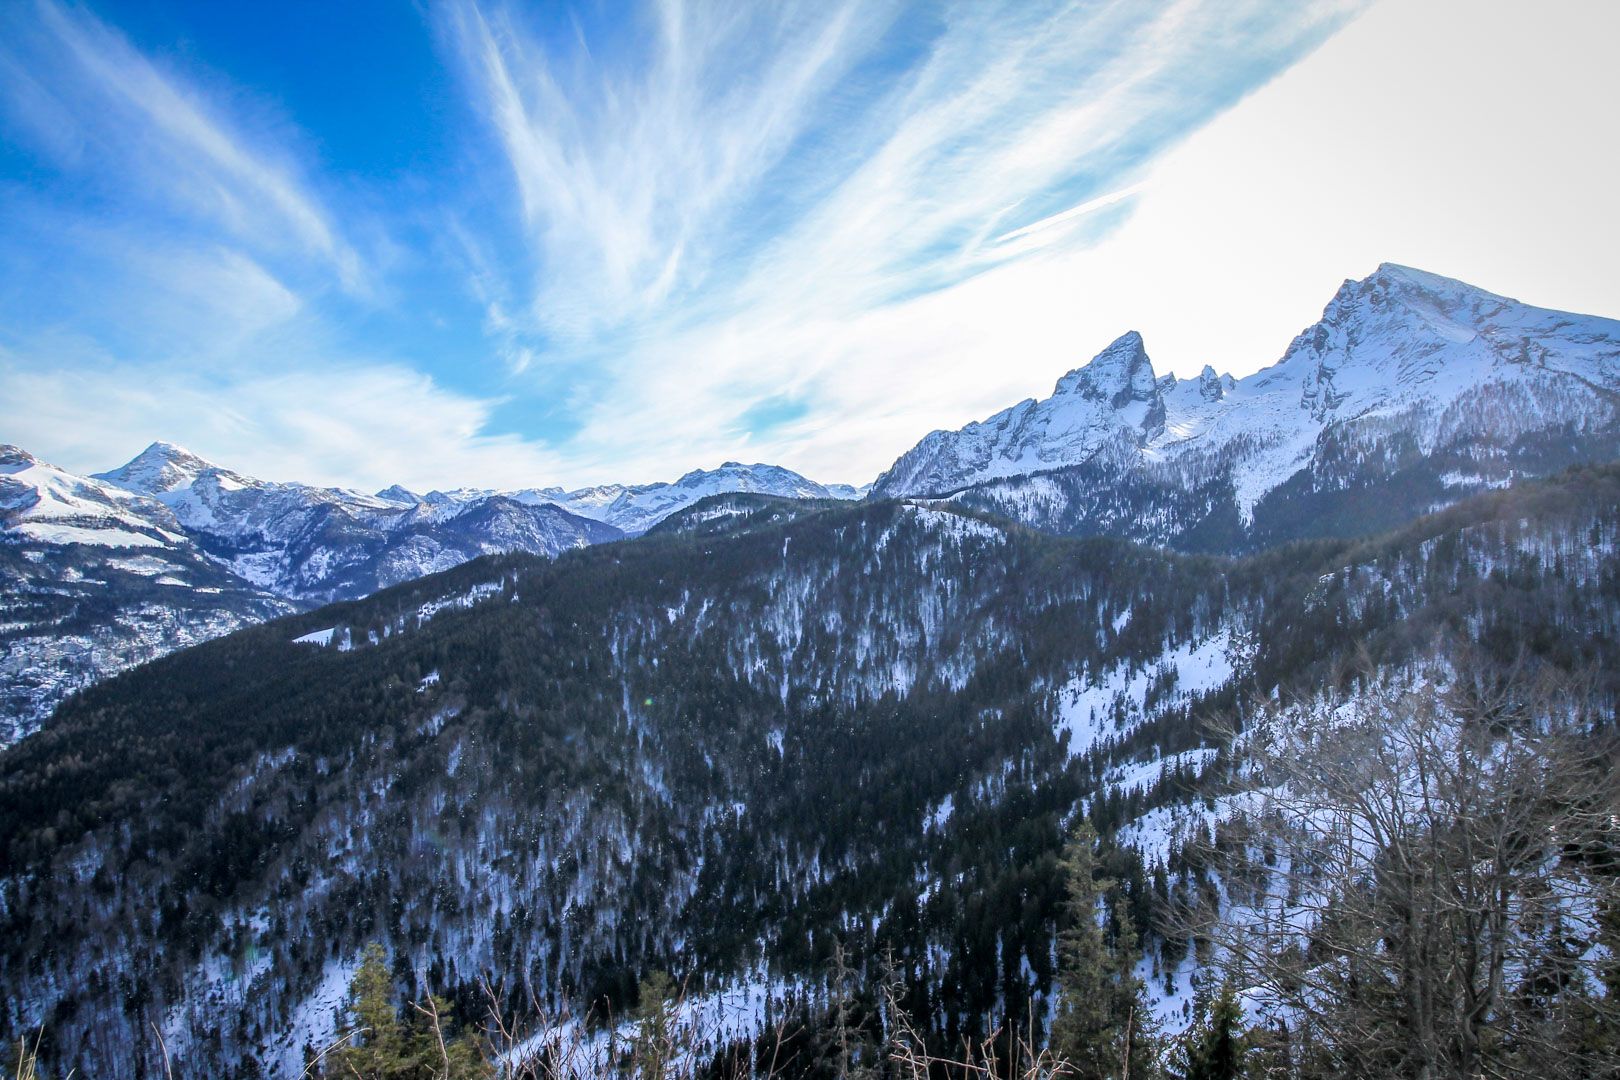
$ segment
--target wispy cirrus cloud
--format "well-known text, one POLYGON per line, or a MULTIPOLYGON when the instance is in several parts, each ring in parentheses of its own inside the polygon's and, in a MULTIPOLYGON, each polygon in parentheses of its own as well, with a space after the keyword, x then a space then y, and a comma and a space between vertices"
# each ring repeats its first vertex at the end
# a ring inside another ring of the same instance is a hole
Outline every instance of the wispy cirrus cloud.
MULTIPOLYGON (((739 440, 765 454, 801 455, 819 433, 848 460, 846 432, 871 430, 892 407, 884 398, 859 396, 915 378, 943 293, 965 302, 999 294, 972 281, 1052 250, 1087 245, 1117 226, 1154 158, 1319 42, 1358 8, 1352 1, 1289 5, 1195 1, 1090 5, 1056 2, 761 7, 730 13, 670 0, 645 12, 651 58, 593 40, 589 27, 561 34, 508 7, 467 2, 449 14, 476 97, 509 165, 527 243, 520 268, 502 283, 501 334, 532 378, 587 363, 597 378, 566 449, 575 459, 643 475, 678 445, 693 458, 737 454, 739 440), (903 324, 919 330, 908 349, 903 324)), ((859 469, 873 468, 888 448, 863 455, 859 469)))
POLYGON ((718 263, 732 256, 763 182, 809 129, 829 122, 821 107, 876 40, 881 40, 899 9, 897 4, 689 5, 673 0, 634 13, 643 40, 629 51, 621 40, 594 43, 577 21, 563 41, 540 39, 509 8, 487 10, 470 3, 453 8, 450 16, 489 120, 510 162, 532 257, 525 317, 547 332, 578 340, 655 314, 715 273, 718 263))
POLYGON ((29 142, 55 168, 71 179, 75 190, 101 201, 103 213, 125 224, 145 218, 170 244, 191 233, 240 244, 263 257, 291 256, 325 265, 347 289, 360 289, 365 275, 362 261, 282 144, 233 122, 193 83, 161 69, 118 32, 85 10, 43 0, 21 0, 0 17, 0 82, 7 105, 2 111, 15 138, 29 142))
POLYGON ((0 433, 74 468, 106 468, 151 438, 168 438, 267 477, 435 486, 656 480, 733 457, 776 461, 825 480, 867 480, 930 428, 958 425, 1037 392, 1125 329, 1142 329, 1157 363, 1188 374, 1208 360, 1244 373, 1270 361, 1342 278, 1392 257, 1553 304, 1601 310, 1615 290, 1614 245, 1594 241, 1611 221, 1612 148, 1594 136, 1617 77, 1600 53, 1617 16, 1604 0, 1567 0, 1528 19, 1509 0, 859 0, 739 4, 670 0, 568 6, 524 0, 446 0, 435 6, 313 6, 293 20, 247 6, 19 0, 0 9, 0 433))

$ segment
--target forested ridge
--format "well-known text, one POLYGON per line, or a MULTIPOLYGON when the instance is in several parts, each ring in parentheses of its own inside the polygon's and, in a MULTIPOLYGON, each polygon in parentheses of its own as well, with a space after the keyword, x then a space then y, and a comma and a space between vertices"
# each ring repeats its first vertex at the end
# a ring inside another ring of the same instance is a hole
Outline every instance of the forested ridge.
POLYGON ((884 957, 905 1010, 944 1045, 1006 1025, 1046 1029, 1069 909, 1062 853, 1078 809, 1101 837, 1095 876, 1107 879, 1112 933, 1140 941, 1162 998, 1182 997, 1196 942, 1184 917, 1217 891, 1208 865, 1215 800, 1232 792, 1230 734, 1272 703, 1314 700, 1376 672, 1415 670, 1466 643, 1478 663, 1576 672, 1612 717, 1620 600, 1620 468, 1587 468, 1472 499, 1375 539, 1296 542, 1241 559, 1176 554, 1108 538, 1058 538, 949 505, 905 502, 815 503, 727 495, 695 505, 643 538, 544 558, 493 556, 359 600, 263 624, 132 670, 70 699, 43 731, 0 754, 0 1028, 44 1031, 42 1059, 92 1075, 155 1074, 160 1058, 146 1034, 156 1024, 191 1071, 277 1070, 329 1032, 366 943, 384 942, 404 994, 443 993, 465 1017, 478 1014, 485 977, 519 1000, 632 1005, 648 972, 668 971, 698 992, 740 978, 789 986, 816 982, 843 951, 868 973, 884 957), (1172 814, 1188 829, 1147 842, 1144 823, 1172 814), (1214 657, 1208 678, 1175 656, 1214 657), (329 645, 294 640, 330 629, 329 645))

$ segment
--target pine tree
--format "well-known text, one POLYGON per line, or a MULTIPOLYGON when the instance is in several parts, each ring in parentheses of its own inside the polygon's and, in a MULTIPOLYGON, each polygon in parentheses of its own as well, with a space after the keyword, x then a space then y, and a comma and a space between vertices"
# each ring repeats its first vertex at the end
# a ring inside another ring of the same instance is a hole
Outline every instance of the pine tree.
POLYGON ((350 1007, 353 1022, 345 1032, 348 1042, 329 1056, 325 1075, 360 1080, 484 1080, 495 1075, 470 1036, 457 1037, 452 1009, 444 999, 432 996, 412 1007, 416 1023, 403 1024, 393 1000, 393 981, 382 945, 373 942, 362 952, 362 963, 351 982, 350 1007))
POLYGON ((1140 956, 1134 927, 1125 897, 1117 897, 1114 910, 1115 934, 1109 949, 1111 972, 1113 1012, 1119 1049, 1120 1075, 1145 1079, 1157 1075, 1159 1034, 1156 1020, 1147 1002, 1146 988, 1135 972, 1140 956))
POLYGON ((480 1051, 479 1044, 470 1032, 456 1034, 456 1022, 452 1007, 445 999, 431 995, 425 1003, 413 1005, 417 1021, 411 1034, 403 1077, 413 1079, 430 1077, 434 1080, 489 1080, 496 1075, 495 1070, 480 1051))
POLYGON ((1107 1077, 1105 1062, 1098 1053, 1111 1026, 1106 981, 1105 943, 1097 919, 1097 898, 1102 886, 1095 878, 1094 847, 1097 835, 1088 820, 1079 821, 1065 849, 1061 864, 1066 880, 1065 925, 1059 936, 1059 1002, 1052 1029, 1052 1044, 1057 1053, 1070 1062, 1080 1080, 1107 1077))
POLYGON ((631 1069, 637 1080, 661 1080, 673 1063, 677 1052, 676 1037, 677 1008, 674 983, 667 973, 653 970, 639 984, 639 1003, 633 1014, 636 1026, 632 1048, 631 1069))
POLYGON ((349 1042, 332 1056, 335 1068, 328 1071, 341 1076, 355 1075, 363 1080, 384 1080, 397 1074, 403 1067, 403 1031, 393 999, 393 984, 384 947, 375 941, 366 947, 362 955, 362 962, 350 984, 350 1011, 354 1021, 344 1034, 349 1035, 349 1042))
POLYGON ((1187 1065, 1184 1080, 1237 1080, 1241 1076, 1246 1047, 1241 1031, 1242 1014, 1232 986, 1229 982, 1223 984, 1215 999, 1210 1003, 1205 1023, 1189 1040, 1187 1065))
POLYGON ((1066 917, 1068 924, 1059 936, 1059 1003, 1052 1030, 1052 1047, 1080 1080, 1115 1080, 1128 1074, 1140 1080, 1154 1074, 1155 1031, 1142 987, 1134 972, 1136 961, 1135 935, 1123 903, 1116 907, 1114 939, 1108 939, 1098 917, 1100 902, 1114 883, 1096 877, 1096 832, 1088 821, 1080 821, 1065 849, 1062 865, 1067 881, 1066 917))

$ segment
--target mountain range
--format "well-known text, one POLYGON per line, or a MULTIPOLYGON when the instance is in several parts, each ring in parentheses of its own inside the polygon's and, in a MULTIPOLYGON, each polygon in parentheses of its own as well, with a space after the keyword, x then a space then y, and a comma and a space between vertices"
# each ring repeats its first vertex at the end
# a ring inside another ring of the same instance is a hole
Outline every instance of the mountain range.
POLYGON ((673 483, 504 492, 470 489, 417 495, 396 486, 373 495, 299 483, 265 482, 216 465, 176 446, 159 441, 118 469, 88 477, 66 473, 15 447, 0 447, 0 584, 7 615, 0 638, 0 746, 34 729, 66 694, 126 667, 251 622, 334 600, 358 597, 492 553, 520 551, 544 555, 639 534, 669 514, 717 492, 743 491, 811 498, 854 498, 854 488, 824 487, 781 467, 727 462, 716 470, 690 472, 673 483))
MULTIPOLYGON (((70 476, 9 447, 0 458, 8 684, 43 727, 0 752, 0 1030, 49 1032, 42 1058, 60 1073, 158 1075, 168 1054, 201 1076, 293 1075, 330 1038, 367 942, 383 944, 407 993, 441 992, 468 1017, 487 1007, 486 981, 514 1002, 628 1009, 648 971, 669 971, 702 1001, 822 996, 831 957, 878 971, 938 1046, 1048 1023, 1064 915, 1063 836, 1081 813, 1096 829, 1117 932, 1142 943, 1138 974, 1159 1027, 1185 1029, 1207 986, 1208 945, 1177 926, 1239 894, 1211 861, 1255 786, 1232 733, 1257 722, 1328 732, 1390 695, 1535 670, 1574 686, 1611 721, 1620 686, 1613 628, 1620 620, 1620 322, 1534 308, 1435 275, 1389 265, 1344 287, 1276 364, 1244 378, 1159 376, 1135 333, 1060 379, 1052 396, 922 440, 863 492, 819 486, 783 469, 731 465, 648 488, 360 493, 251 480, 161 444, 100 478, 70 476), (116 650, 118 634, 140 635, 139 665, 116 650)), ((1561 956, 1595 955, 1590 920, 1559 926, 1561 956)))
POLYGON ((874 496, 940 496, 1062 534, 1123 536, 1186 550, 1236 553, 1307 536, 1327 536, 1383 529, 1475 492, 1576 464, 1620 458, 1620 322, 1537 308, 1443 277, 1386 263, 1365 280, 1345 282, 1316 323, 1298 335, 1279 361, 1241 380, 1206 369, 1195 379, 1156 376, 1140 335, 1127 332, 1088 364, 1063 376, 1047 400, 1026 400, 977 424, 929 435, 876 480, 874 496))
POLYGON ((0 635, 0 745, 36 727, 65 694, 128 665, 273 614, 362 595, 490 553, 521 551, 544 555, 637 535, 707 496, 738 491, 810 499, 922 497, 976 508, 1055 534, 1116 536, 1191 552, 1238 554, 1297 539, 1361 534, 1388 528, 1477 492, 1577 464, 1620 459, 1620 322, 1531 306, 1423 271, 1385 263, 1365 280, 1345 282, 1316 323, 1299 334, 1278 362, 1240 380, 1207 368, 1192 380, 1156 374, 1140 334, 1130 332, 1060 379, 1048 399, 1027 400, 959 430, 930 433, 866 488, 818 484, 779 466, 730 462, 659 484, 414 493, 398 485, 370 495, 343 489, 255 480, 160 441, 120 468, 90 477, 73 477, 9 447, 0 511, 8 618, 0 635))
POLYGON ((1140 971, 1161 1027, 1184 1028, 1201 979, 1201 951, 1167 928, 1169 915, 1222 894, 1200 852, 1244 798, 1220 725, 1278 707, 1290 725, 1344 722, 1346 689, 1541 663, 1580 673, 1605 701, 1620 690, 1611 626, 1619 614, 1620 472, 1607 466, 1485 494, 1375 539, 1302 542, 1241 559, 1186 555, 1115 539, 1053 537, 950 504, 784 500, 750 494, 716 496, 670 518, 640 541, 570 550, 557 558, 493 555, 359 599, 264 623, 145 664, 68 699, 45 728, 0 756, 0 1026, 50 1032, 49 1061, 87 1076, 161 1069, 158 1046, 206 1076, 295 1075, 311 1049, 329 1044, 365 943, 383 942, 406 993, 444 992, 466 1017, 482 1015, 482 979, 553 1012, 600 1002, 627 1009, 644 971, 667 970, 703 1000, 751 999, 815 984, 836 947, 859 969, 889 957, 908 1007, 946 1044, 1048 1015, 1064 892, 1058 853, 1077 805, 1108 842, 1105 870, 1146 951, 1140 971))

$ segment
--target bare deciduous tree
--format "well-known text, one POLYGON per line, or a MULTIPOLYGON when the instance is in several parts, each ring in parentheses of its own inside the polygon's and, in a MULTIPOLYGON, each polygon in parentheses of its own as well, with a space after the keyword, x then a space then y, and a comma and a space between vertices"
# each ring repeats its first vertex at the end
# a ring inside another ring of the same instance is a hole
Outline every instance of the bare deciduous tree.
POLYGON ((1620 833, 1612 754, 1596 730, 1589 696, 1567 682, 1521 665, 1503 672, 1463 657, 1442 684, 1420 678, 1402 689, 1369 681, 1307 722, 1279 707, 1237 739, 1249 783, 1264 792, 1252 810, 1228 828, 1212 856, 1228 896, 1218 923, 1198 929, 1212 936, 1224 971, 1287 1038, 1289 1068, 1297 1076, 1577 1078, 1615 1074, 1620 1003, 1604 982, 1620 888, 1614 860, 1620 833))

